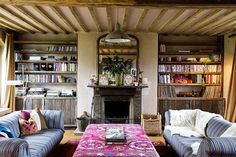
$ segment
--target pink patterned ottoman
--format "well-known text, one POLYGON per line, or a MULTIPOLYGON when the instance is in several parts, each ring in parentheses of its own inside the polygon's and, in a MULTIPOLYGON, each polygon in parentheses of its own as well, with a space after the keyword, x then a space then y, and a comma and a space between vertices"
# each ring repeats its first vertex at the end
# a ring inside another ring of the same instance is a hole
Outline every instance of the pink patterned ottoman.
POLYGON ((123 156, 128 157, 159 157, 159 156, 155 149, 150 140, 141 126, 137 124, 90 124, 86 129, 82 137, 81 138, 80 142, 76 149, 76 150, 73 155, 73 157, 94 157, 98 156, 111 157, 119 157, 123 156), (105 140, 105 131, 107 127, 124 127, 125 133, 125 134, 127 141, 125 144, 118 144, 106 145, 105 140))

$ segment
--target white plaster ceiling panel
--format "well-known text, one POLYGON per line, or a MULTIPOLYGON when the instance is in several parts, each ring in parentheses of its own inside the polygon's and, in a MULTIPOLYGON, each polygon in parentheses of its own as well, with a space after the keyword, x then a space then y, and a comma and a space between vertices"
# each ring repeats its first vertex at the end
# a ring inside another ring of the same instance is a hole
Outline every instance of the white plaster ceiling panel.
POLYGON ((152 22, 155 20, 156 16, 158 16, 160 13, 161 9, 149 9, 145 17, 144 18, 142 23, 140 27, 141 27, 142 30, 147 31, 148 31, 148 29, 152 22))
POLYGON ((108 30, 108 23, 106 11, 106 8, 102 7, 96 7, 98 8, 94 8, 96 17, 98 21, 102 31, 104 31, 108 30))
POLYGON ((129 9, 128 19, 130 20, 127 20, 127 25, 126 27, 128 31, 136 30, 135 29, 135 27, 138 21, 140 13, 141 13, 142 9, 138 8, 133 8, 129 9))

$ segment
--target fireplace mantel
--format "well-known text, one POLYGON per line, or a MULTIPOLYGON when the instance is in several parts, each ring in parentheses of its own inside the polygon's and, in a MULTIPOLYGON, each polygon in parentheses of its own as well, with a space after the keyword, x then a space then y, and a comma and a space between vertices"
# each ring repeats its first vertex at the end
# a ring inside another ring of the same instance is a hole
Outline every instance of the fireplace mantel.
POLYGON ((121 100, 119 101, 125 100, 129 100, 130 102, 129 121, 129 123, 140 123, 141 113, 142 91, 143 88, 147 88, 149 86, 115 86, 93 85, 89 85, 87 86, 94 89, 93 103, 91 112, 92 114, 93 119, 98 123, 106 123, 105 110, 105 106, 104 102, 107 100, 111 101, 114 100, 114 101, 121 100))

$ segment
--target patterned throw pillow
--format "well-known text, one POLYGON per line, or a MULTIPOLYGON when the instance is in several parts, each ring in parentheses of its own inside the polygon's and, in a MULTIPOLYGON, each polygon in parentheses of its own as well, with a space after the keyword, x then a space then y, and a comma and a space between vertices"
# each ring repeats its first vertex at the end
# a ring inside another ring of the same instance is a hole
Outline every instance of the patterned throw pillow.
POLYGON ((20 117, 19 122, 20 127, 21 135, 27 135, 32 134, 38 132, 38 130, 36 122, 31 118, 27 121, 27 120, 21 118, 20 117))

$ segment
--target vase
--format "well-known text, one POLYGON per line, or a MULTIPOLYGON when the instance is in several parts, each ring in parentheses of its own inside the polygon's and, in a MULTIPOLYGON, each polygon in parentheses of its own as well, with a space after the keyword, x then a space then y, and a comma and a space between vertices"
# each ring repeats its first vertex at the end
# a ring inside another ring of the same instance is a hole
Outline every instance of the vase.
POLYGON ((115 74, 116 85, 119 86, 123 85, 123 75, 121 74, 115 74))

